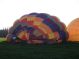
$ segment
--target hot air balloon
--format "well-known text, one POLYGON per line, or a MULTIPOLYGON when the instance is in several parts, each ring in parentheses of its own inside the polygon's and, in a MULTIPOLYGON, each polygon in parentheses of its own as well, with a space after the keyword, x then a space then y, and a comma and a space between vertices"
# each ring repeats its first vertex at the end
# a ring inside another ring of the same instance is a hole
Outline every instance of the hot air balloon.
POLYGON ((44 13, 32 13, 24 15, 20 18, 21 19, 16 20, 11 28, 9 29, 7 37, 7 41, 12 41, 19 42, 24 41, 28 43, 29 44, 36 44, 47 43, 48 44, 59 43, 67 39, 68 35, 67 37, 68 34, 67 33, 65 24, 59 20, 56 16, 52 16, 48 14, 44 13))
POLYGON ((72 22, 71 21, 67 28, 69 35, 69 37, 68 41, 71 41, 76 42, 74 41, 78 42, 79 40, 79 18, 74 19, 72 22))

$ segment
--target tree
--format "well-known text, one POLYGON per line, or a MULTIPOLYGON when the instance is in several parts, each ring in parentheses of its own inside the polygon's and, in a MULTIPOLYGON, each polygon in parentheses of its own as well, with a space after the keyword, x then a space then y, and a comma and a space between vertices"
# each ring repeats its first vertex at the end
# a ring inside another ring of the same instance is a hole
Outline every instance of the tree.
POLYGON ((6 36, 8 33, 8 29, 1 29, 0 32, 0 37, 6 37, 6 36))

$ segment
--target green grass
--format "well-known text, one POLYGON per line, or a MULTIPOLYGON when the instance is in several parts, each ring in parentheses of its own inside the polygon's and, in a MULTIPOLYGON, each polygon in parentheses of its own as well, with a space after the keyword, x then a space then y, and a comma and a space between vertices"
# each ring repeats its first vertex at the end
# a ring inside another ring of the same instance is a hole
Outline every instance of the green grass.
POLYGON ((79 57, 79 44, 77 43, 68 43, 57 45, 59 44, 49 45, 33 45, 19 44, 10 44, 3 41, 6 39, 0 39, 1 40, 0 43, 0 59, 78 59, 79 57))
POLYGON ((5 38, 0 38, 0 42, 6 41, 5 40, 5 38))

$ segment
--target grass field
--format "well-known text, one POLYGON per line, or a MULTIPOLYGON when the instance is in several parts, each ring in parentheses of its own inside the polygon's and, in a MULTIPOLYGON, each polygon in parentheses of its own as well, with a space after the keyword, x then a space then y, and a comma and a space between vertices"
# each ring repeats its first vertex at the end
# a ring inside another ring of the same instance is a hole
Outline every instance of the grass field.
POLYGON ((67 43, 63 44, 65 43, 58 45, 59 44, 49 45, 34 45, 20 44, 11 44, 4 42, 6 40, 4 38, 0 38, 0 59, 79 59, 79 44, 77 43, 67 43))

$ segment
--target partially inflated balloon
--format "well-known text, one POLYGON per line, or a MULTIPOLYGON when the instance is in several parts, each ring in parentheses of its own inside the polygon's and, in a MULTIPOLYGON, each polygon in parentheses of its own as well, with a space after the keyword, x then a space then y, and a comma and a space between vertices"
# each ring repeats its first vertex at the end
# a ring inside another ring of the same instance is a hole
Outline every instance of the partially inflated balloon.
POLYGON ((7 41, 12 41, 12 40, 16 42, 21 42, 21 40, 25 41, 29 44, 38 44, 45 43, 52 44, 57 42, 58 43, 62 42, 62 41, 67 39, 67 35, 69 35, 67 33, 65 24, 60 21, 56 16, 52 16, 48 14, 44 13, 31 13, 29 14, 23 15, 20 19, 15 21, 13 25, 9 30, 9 34, 7 36, 7 41))

